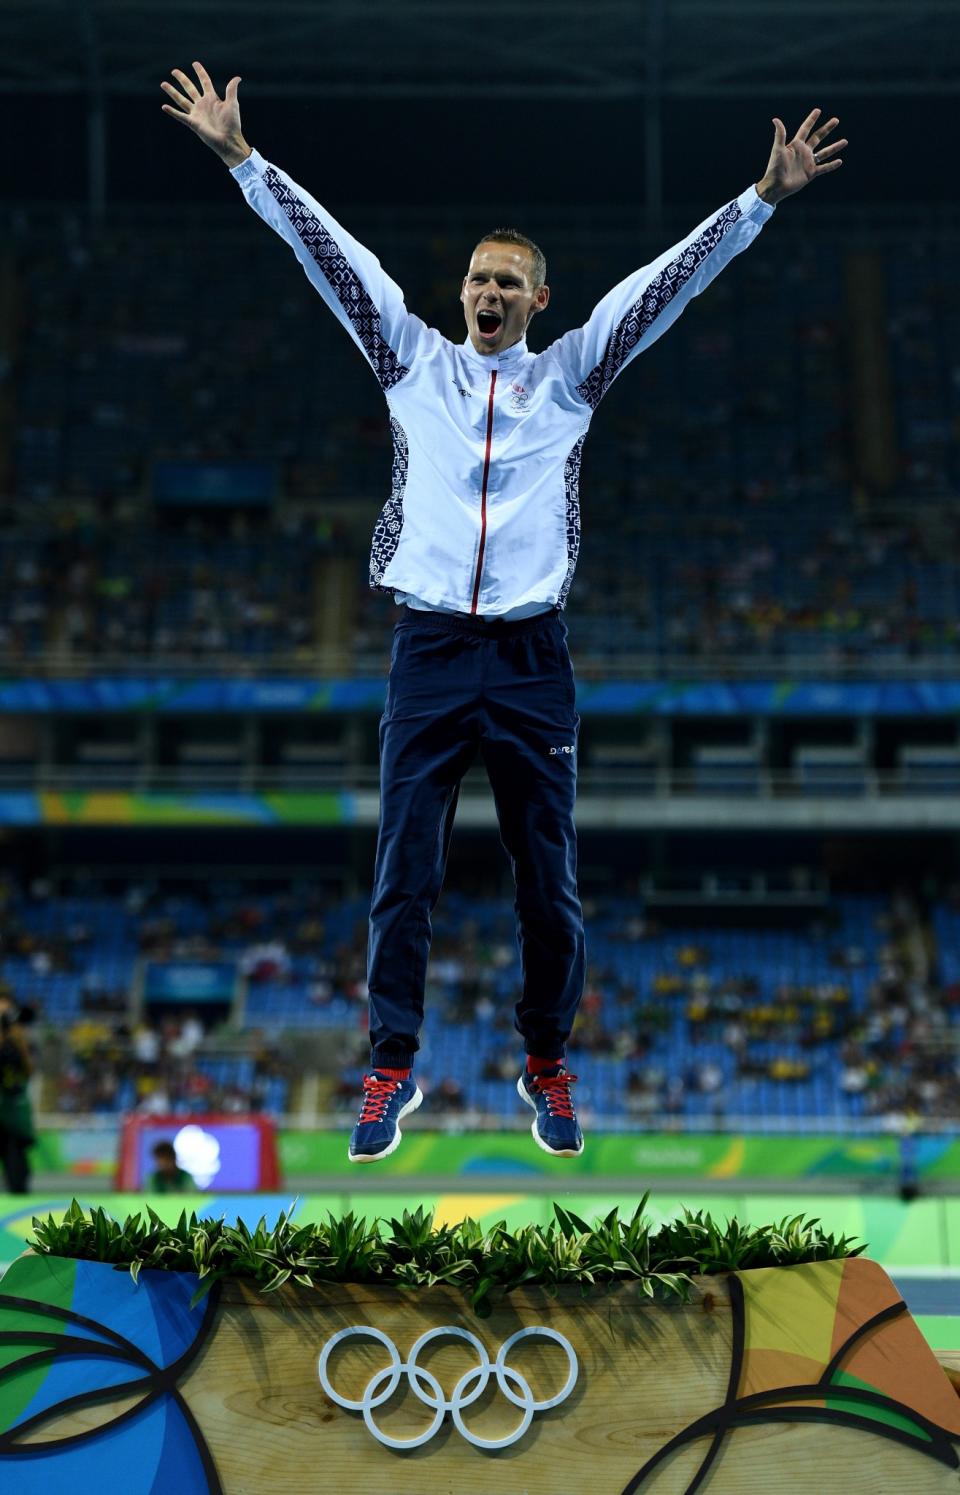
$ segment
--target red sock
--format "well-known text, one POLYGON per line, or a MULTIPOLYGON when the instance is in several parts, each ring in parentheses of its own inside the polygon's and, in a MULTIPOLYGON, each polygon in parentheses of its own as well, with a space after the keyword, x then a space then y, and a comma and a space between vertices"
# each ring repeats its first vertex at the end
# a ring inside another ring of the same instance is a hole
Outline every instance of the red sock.
POLYGON ((403 1068, 387 1068, 383 1066, 373 1065, 378 1073, 390 1079, 401 1081, 409 1079, 412 1071, 411 1067, 403 1068))
POLYGON ((528 1054, 526 1064, 527 1072, 533 1074, 540 1074, 562 1063, 562 1058, 542 1058, 528 1054))

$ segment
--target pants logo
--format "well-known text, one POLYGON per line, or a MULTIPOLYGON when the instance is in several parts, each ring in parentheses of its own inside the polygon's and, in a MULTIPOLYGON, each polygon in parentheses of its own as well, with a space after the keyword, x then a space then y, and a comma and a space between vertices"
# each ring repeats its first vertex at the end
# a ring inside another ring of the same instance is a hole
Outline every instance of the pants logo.
POLYGON ((575 753, 575 746, 571 745, 563 746, 551 746, 549 749, 549 756, 564 755, 571 755, 575 753))
POLYGON ((448 1411, 460 1436, 477 1448, 495 1450, 511 1446, 526 1434, 535 1412, 546 1411, 562 1403, 571 1393, 578 1376, 578 1357, 567 1339, 557 1331, 543 1326, 524 1328, 511 1335, 501 1346, 492 1365, 483 1343, 473 1333, 453 1325, 428 1330, 415 1341, 404 1363, 390 1336, 373 1326, 355 1326, 336 1332, 323 1348, 319 1358, 319 1378, 324 1391, 339 1407, 361 1412, 368 1431, 386 1447, 402 1450, 418 1448, 435 1437, 448 1411), (562 1389, 552 1397, 536 1400, 526 1379, 505 1362, 512 1347, 523 1339, 534 1336, 558 1342, 567 1356, 568 1374, 562 1389), (360 1399, 350 1399, 335 1391, 328 1376, 328 1359, 335 1348, 352 1336, 370 1337, 386 1347, 390 1362, 370 1378, 360 1399), (484 1438, 467 1428, 461 1413, 485 1392, 492 1374, 505 1398, 523 1411, 521 1419, 511 1432, 499 1438, 484 1438), (394 1394, 403 1375, 416 1397, 435 1414, 424 1432, 412 1438, 396 1438, 381 1430, 372 1414, 394 1394), (466 1340, 477 1353, 479 1364, 460 1377, 448 1398, 433 1373, 418 1365, 417 1359, 428 1343, 445 1336, 466 1340))

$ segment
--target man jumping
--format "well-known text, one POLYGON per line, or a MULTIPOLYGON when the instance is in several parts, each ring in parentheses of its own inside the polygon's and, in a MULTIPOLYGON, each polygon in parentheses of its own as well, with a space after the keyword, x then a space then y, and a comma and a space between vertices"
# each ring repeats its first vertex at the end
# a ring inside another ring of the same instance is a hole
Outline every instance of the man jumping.
POLYGON ((778 118, 766 174, 651 264, 631 274, 602 299, 587 322, 536 354, 527 350, 526 329, 550 301, 543 253, 516 230, 495 229, 477 243, 460 290, 468 337, 456 345, 406 310, 402 293, 373 256, 304 190, 247 144, 242 135, 235 76, 220 100, 204 67, 195 61, 196 83, 179 68, 161 86, 171 100, 162 110, 194 131, 227 164, 252 208, 289 243, 316 290, 364 353, 386 397, 393 439, 393 488, 373 533, 369 583, 406 606, 395 633, 380 739, 380 820, 370 915, 368 966, 372 1060, 348 1157, 359 1164, 385 1158, 400 1144, 400 1120, 422 1102, 412 1071, 422 1021, 432 911, 440 893, 461 779, 479 749, 489 775, 503 843, 514 873, 523 982, 515 1020, 527 1054, 517 1091, 536 1113, 531 1132, 539 1146, 558 1157, 578 1156, 584 1148, 564 1056, 583 989, 585 958, 582 914, 577 892, 574 811, 579 720, 563 613, 581 541, 578 478, 582 448, 593 413, 614 379, 634 356, 651 345, 733 257, 749 245, 780 201, 839 166, 844 140, 822 144, 839 122, 812 110, 790 142, 778 118))

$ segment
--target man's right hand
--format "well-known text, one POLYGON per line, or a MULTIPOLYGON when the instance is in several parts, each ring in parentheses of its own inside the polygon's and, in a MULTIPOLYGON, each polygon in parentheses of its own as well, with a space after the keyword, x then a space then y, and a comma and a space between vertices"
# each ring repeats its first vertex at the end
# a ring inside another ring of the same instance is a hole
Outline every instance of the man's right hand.
POLYGON ((181 69, 172 69, 172 76, 178 80, 180 89, 165 81, 160 86, 174 102, 162 106, 163 111, 189 128, 231 168, 237 166, 251 154, 251 148, 242 136, 237 91, 241 78, 235 77, 227 84, 223 101, 217 96, 208 74, 200 62, 194 62, 193 66, 200 85, 200 90, 181 69))

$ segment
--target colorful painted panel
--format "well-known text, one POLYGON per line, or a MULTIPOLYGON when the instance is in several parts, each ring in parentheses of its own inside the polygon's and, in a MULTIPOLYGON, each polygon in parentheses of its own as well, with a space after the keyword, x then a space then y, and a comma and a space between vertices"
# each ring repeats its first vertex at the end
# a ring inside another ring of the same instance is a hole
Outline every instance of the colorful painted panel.
POLYGON ((946 1375, 934 1373, 931 1352, 890 1279, 875 1262, 853 1259, 730 1274, 726 1284, 734 1320, 729 1389, 726 1400, 691 1423, 660 1449, 625 1487, 622 1495, 634 1495, 680 1447, 700 1439, 710 1439, 702 1462, 684 1495, 693 1495, 737 1429, 771 1423, 822 1422, 864 1430, 896 1441, 950 1469, 960 1469, 960 1459, 953 1441, 960 1437, 960 1401, 946 1375))
POLYGON ((195 1275, 160 1271, 142 1272, 138 1282, 102 1263, 26 1256, 19 1258, 4 1277, 0 1297, 0 1485, 21 1495, 48 1495, 51 1490, 112 1488, 127 1495, 148 1495, 161 1489, 217 1493, 222 1488, 204 1439, 178 1389, 179 1378, 196 1355, 214 1320, 215 1298, 190 1306, 199 1281, 195 1275), (96 1406, 101 1415, 89 1430, 58 1435, 58 1420, 96 1406))

